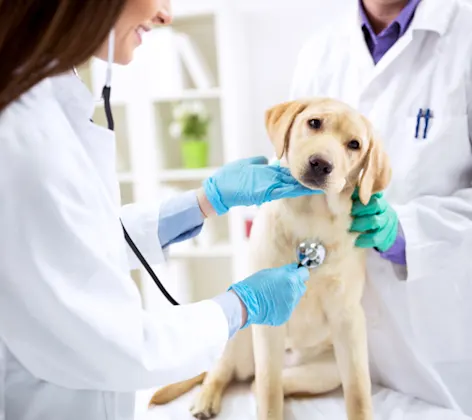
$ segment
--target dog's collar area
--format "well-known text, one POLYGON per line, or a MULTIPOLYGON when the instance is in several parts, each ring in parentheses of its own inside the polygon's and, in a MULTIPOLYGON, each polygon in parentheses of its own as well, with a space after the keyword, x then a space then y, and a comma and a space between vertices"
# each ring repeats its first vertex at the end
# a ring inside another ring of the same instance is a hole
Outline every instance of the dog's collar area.
POLYGON ((326 257, 326 249, 320 241, 316 240, 306 240, 299 244, 296 251, 298 263, 299 268, 303 266, 309 269, 313 269, 318 267, 323 264, 326 257))

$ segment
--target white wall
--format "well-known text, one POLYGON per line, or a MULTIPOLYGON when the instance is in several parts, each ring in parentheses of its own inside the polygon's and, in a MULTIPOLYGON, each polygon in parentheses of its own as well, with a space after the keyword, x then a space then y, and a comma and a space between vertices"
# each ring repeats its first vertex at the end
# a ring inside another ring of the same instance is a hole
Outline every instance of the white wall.
POLYGON ((349 11, 349 6, 356 6, 356 0, 268 0, 248 0, 245 7, 246 37, 248 41, 248 63, 241 64, 249 66, 249 84, 247 105, 251 108, 252 118, 250 132, 252 137, 248 144, 248 155, 255 154, 272 154, 272 149, 265 132, 264 121, 264 112, 271 106, 288 99, 293 72, 299 50, 307 38, 314 34, 326 25, 333 25, 340 16, 349 11))

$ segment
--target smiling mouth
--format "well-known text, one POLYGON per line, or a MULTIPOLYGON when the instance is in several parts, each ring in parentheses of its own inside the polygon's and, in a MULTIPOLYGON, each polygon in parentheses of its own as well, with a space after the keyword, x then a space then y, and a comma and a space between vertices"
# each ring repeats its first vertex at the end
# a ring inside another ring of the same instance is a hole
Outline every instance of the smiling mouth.
POLYGON ((150 27, 143 25, 141 25, 137 28, 136 28, 135 32, 137 35, 140 42, 141 44, 144 34, 150 31, 151 29, 150 27))

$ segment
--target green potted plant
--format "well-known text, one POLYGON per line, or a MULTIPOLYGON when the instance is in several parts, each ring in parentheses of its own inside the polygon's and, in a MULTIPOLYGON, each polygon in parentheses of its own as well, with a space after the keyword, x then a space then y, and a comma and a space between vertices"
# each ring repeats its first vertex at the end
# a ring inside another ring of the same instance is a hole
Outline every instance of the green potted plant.
POLYGON ((188 169, 193 168, 202 168, 208 166, 208 132, 210 120, 206 107, 201 101, 185 101, 178 104, 173 107, 173 120, 169 127, 171 136, 181 141, 181 151, 183 167, 188 169))

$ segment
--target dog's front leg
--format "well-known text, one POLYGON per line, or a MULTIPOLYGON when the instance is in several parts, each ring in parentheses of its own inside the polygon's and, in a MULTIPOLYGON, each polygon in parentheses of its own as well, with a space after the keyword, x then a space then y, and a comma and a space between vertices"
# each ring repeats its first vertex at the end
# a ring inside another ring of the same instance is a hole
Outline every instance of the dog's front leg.
POLYGON ((330 313, 327 311, 328 318, 332 331, 335 354, 341 377, 348 416, 349 420, 373 420, 373 412, 371 394, 371 385, 368 361, 368 354, 365 316, 361 305, 356 303, 349 307, 341 307, 333 304, 332 308, 338 308, 336 312, 330 313))
POLYGON ((284 396, 282 378, 285 344, 284 346, 285 334, 285 327, 253 326, 253 339, 255 362, 255 387, 258 415, 258 420, 283 420, 283 410, 284 396))

